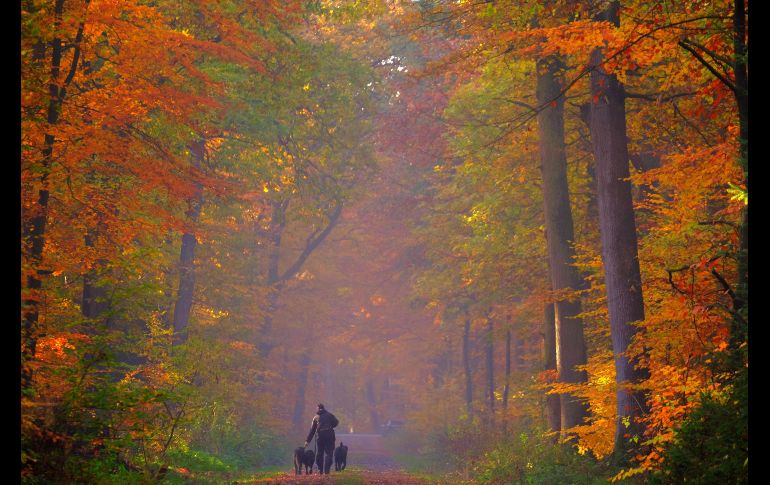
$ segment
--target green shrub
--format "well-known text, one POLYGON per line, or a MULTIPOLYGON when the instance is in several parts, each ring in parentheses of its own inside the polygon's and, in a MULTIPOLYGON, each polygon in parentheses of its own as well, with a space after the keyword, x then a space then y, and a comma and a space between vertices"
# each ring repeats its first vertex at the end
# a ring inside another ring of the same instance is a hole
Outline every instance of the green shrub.
POLYGON ((571 446, 552 443, 539 432, 520 431, 514 438, 499 441, 493 449, 485 454, 475 467, 476 481, 482 484, 537 484, 550 485, 607 483, 607 479, 611 474, 607 466, 586 455, 579 455, 571 446))
POLYGON ((685 420, 677 431, 675 440, 664 449, 664 461, 661 471, 653 477, 653 483, 694 483, 739 484, 748 483, 748 396, 747 371, 740 373, 732 387, 722 394, 707 394, 703 396, 700 403, 685 420))

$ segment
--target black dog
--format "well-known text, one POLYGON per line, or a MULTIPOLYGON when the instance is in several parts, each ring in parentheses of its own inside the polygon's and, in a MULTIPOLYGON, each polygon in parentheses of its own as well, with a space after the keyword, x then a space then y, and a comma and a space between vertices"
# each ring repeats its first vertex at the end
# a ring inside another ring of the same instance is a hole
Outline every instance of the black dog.
POLYGON ((344 470, 346 466, 346 460, 348 449, 341 441, 339 446, 334 450, 334 454, 335 470, 338 471, 344 470))
POLYGON ((315 454, 313 450, 305 450, 304 447, 299 447, 294 450, 294 457, 295 475, 302 475, 302 468, 304 464, 306 470, 306 474, 311 474, 313 465, 315 458, 315 454))
POLYGON ((304 453, 304 464, 306 468, 306 474, 312 474, 313 464, 315 460, 315 454, 313 450, 307 449, 304 453))
POLYGON ((304 447, 297 447, 294 451, 294 461, 295 475, 301 475, 302 467, 304 463, 304 447))

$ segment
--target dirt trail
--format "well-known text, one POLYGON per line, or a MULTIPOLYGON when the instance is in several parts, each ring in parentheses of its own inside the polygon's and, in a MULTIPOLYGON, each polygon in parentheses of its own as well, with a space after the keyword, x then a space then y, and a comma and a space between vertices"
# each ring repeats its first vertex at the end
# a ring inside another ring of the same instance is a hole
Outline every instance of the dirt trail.
POLYGON ((330 475, 320 476, 314 467, 314 474, 295 476, 293 472, 277 477, 259 480, 253 483, 263 485, 379 485, 426 485, 435 483, 412 477, 402 470, 392 458, 383 444, 381 435, 375 434, 354 434, 336 433, 336 445, 341 442, 348 446, 347 469, 340 472, 334 471, 333 466, 330 475))
POLYGON ((347 470, 340 472, 336 472, 332 471, 330 475, 321 476, 319 475, 304 475, 298 476, 287 474, 283 476, 268 479, 264 479, 254 482, 254 485, 435 485, 435 483, 412 477, 403 472, 393 471, 351 470, 347 470))

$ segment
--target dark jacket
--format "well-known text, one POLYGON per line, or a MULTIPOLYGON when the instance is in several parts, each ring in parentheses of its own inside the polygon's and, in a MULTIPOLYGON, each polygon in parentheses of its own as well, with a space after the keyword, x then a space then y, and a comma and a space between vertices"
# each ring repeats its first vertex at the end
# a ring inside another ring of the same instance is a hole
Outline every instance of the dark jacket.
POLYGON ((331 430, 339 424, 338 419, 331 413, 321 408, 313 418, 311 429, 305 442, 310 442, 317 431, 320 433, 323 432, 327 432, 331 430))

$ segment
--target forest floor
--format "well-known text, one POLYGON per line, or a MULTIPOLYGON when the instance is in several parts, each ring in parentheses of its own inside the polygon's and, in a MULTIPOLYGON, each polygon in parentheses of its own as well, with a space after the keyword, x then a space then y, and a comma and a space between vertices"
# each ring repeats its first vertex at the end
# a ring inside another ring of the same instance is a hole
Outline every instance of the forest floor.
POLYGON ((290 474, 257 480, 249 483, 256 485, 392 485, 426 485, 439 483, 416 477, 400 471, 381 471, 356 469, 358 470, 347 470, 340 472, 332 472, 331 474, 322 476, 317 474, 309 475, 296 475, 290 474))
POLYGON ((331 474, 324 476, 319 475, 314 466, 314 474, 308 475, 295 475, 292 471, 284 474, 255 480, 246 483, 257 485, 355 485, 424 485, 440 483, 435 480, 429 480, 415 476, 401 469, 384 446, 382 436, 375 434, 351 434, 337 433, 336 440, 337 444, 343 443, 349 447, 347 462, 348 466, 344 471, 337 472, 332 469, 331 474))

